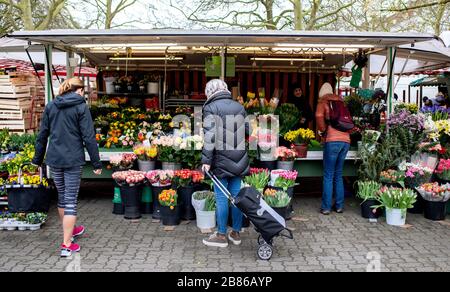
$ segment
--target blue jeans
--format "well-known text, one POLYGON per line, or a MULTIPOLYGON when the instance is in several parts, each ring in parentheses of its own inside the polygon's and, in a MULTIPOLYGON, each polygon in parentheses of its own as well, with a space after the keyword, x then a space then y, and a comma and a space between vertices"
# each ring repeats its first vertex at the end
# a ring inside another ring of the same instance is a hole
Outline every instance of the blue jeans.
POLYGON ((324 168, 323 183, 322 210, 330 211, 332 207, 333 191, 336 197, 336 201, 335 205, 336 209, 342 209, 344 205, 344 186, 342 177, 345 158, 350 148, 350 144, 343 142, 329 142, 325 143, 323 164, 324 168))
MULTIPOLYGON (((214 184, 214 188, 216 199, 216 215, 217 219, 218 231, 221 234, 226 234, 227 230, 229 210, 229 202, 227 198, 223 192, 214 184)), ((220 179, 220 181, 229 191, 233 197, 237 196, 241 188, 241 181, 240 177, 234 177, 230 178, 220 179)), ((240 232, 242 227, 242 223, 243 215, 239 209, 232 205, 232 225, 233 231, 240 232)))

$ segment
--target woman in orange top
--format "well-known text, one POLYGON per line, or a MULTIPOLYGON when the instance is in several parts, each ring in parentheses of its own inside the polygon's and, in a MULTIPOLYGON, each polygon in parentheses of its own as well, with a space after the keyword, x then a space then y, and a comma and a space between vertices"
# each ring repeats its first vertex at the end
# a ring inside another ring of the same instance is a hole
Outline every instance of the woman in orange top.
POLYGON ((330 110, 329 101, 343 101, 340 97, 334 94, 332 87, 329 83, 324 83, 319 92, 319 101, 316 113, 316 119, 319 135, 321 135, 325 143, 324 145, 323 164, 324 169, 323 180, 323 191, 321 213, 325 215, 329 215, 332 208, 333 190, 336 197, 335 206, 336 213, 342 213, 344 205, 344 187, 342 178, 344 162, 350 146, 350 137, 349 133, 339 131, 332 127, 328 122, 330 114, 330 110))

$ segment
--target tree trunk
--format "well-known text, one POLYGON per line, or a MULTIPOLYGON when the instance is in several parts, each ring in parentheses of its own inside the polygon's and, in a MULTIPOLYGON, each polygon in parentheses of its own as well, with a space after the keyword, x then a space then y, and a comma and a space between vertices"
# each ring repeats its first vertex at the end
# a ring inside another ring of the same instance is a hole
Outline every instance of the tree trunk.
POLYGON ((294 16, 294 26, 295 30, 302 30, 304 29, 303 20, 303 12, 302 1, 300 0, 292 0, 291 3, 293 4, 294 16))
POLYGON ((105 29, 110 29, 112 24, 112 0, 106 0, 106 7, 105 24, 105 29))
POLYGON ((24 29, 27 30, 35 30, 35 27, 33 22, 32 9, 31 0, 23 0, 19 3, 19 7, 21 8, 22 15, 21 17, 24 25, 24 29))
POLYGON ((434 33, 439 36, 441 33, 441 25, 443 16, 445 12, 445 9, 447 4, 443 3, 445 4, 439 4, 439 5, 436 18, 434 22, 434 33))

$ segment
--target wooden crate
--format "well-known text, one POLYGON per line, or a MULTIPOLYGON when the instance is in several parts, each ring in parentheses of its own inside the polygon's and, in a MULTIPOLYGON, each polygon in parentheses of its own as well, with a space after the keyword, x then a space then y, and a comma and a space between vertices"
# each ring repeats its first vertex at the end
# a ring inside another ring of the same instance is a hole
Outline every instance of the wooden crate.
POLYGON ((7 128, 12 132, 23 132, 21 133, 27 132, 27 131, 32 129, 31 124, 31 120, 29 119, 19 119, 17 120, 0 120, 0 128, 7 128))
POLYGON ((14 99, 4 98, 0 98, 0 109, 7 109, 18 110, 27 108, 31 107, 31 104, 32 102, 30 97, 26 97, 28 98, 20 98, 14 99))
POLYGON ((9 119, 15 120, 20 119, 25 119, 31 116, 31 109, 29 108, 21 108, 23 109, 13 110, 7 110, 9 109, 4 110, 0 109, 0 120, 9 119))

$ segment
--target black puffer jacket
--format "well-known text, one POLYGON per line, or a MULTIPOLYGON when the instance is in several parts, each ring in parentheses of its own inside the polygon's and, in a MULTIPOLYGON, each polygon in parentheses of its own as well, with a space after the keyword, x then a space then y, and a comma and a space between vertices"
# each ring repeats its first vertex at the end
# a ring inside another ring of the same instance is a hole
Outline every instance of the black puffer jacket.
POLYGON ((46 151, 47 143, 49 144, 47 151, 46 164, 52 167, 67 168, 84 165, 85 163, 85 156, 84 147, 86 147, 93 165, 94 169, 101 169, 101 165, 92 118, 88 106, 83 97, 74 92, 70 92, 58 97, 47 105, 44 112, 40 130, 36 143, 35 150, 35 155, 32 162, 37 165, 42 165, 46 151))
POLYGON ((206 164, 211 166, 211 171, 219 178, 241 177, 247 175, 249 171, 249 160, 245 146, 245 139, 248 134, 248 124, 243 121, 247 115, 243 106, 232 99, 230 94, 226 92, 221 92, 207 100, 203 108, 203 116, 204 122, 203 127, 205 135, 205 144, 202 153, 202 164, 206 164), (241 118, 235 122, 233 127, 228 132, 228 136, 234 140, 229 143, 225 143, 227 140, 226 116, 233 118, 237 117, 241 118), (225 147, 225 144, 229 144, 230 148, 225 147), (225 126, 221 127, 222 123, 225 126))

